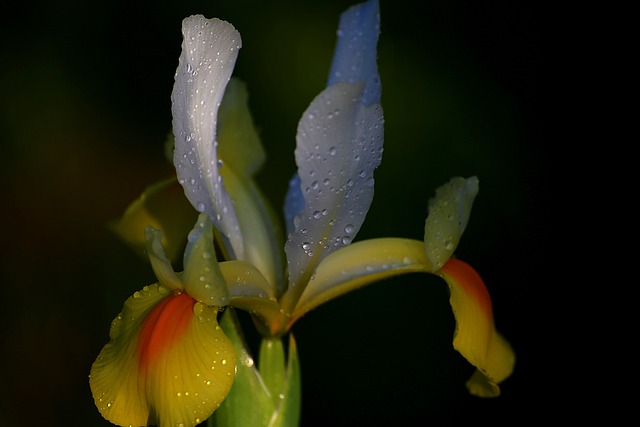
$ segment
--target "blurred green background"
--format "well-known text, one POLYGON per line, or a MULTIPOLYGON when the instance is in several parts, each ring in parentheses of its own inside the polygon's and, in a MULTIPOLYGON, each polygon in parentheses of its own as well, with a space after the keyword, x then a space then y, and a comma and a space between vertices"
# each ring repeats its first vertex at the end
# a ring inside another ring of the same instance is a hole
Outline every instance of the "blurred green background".
MULTIPOLYGON (((14 5, 14 11, 3 19, 1 45, 0 147, 5 160, 0 171, 3 187, 2 232, 0 260, 1 426, 107 426, 92 402, 87 377, 92 362, 108 338, 108 326, 128 295, 154 280, 150 267, 113 236, 106 228, 146 186, 172 174, 172 166, 164 160, 163 145, 171 126, 170 95, 181 42, 181 19, 194 13, 231 21, 244 38, 235 73, 248 84, 252 110, 270 158, 259 182, 279 208, 294 169, 293 152, 297 121, 314 96, 324 87, 333 50, 339 14, 355 1, 216 0, 83 2, 34 0, 14 5)), ((511 424, 516 415, 546 406, 533 395, 541 381, 544 332, 539 319, 546 309, 538 285, 546 235, 548 156, 537 136, 536 95, 539 28, 533 2, 381 0, 382 32, 378 50, 385 116, 385 151, 382 165, 376 172, 376 196, 358 238, 393 236, 421 239, 429 196, 452 176, 479 175, 481 188, 468 229, 456 254, 481 272, 492 294, 498 327, 514 345, 518 358, 515 374, 502 385, 503 395, 491 401, 468 396, 464 383, 473 370, 450 346, 454 327, 445 284, 435 277, 407 276, 370 286, 324 306, 306 316, 294 328, 300 350, 303 373, 303 426, 453 425, 480 420, 499 425, 511 424)))

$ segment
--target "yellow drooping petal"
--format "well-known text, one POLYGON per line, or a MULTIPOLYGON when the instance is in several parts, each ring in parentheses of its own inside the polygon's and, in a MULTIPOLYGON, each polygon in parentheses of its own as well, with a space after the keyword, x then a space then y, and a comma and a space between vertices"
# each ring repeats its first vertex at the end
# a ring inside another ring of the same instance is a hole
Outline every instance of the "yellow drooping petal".
POLYGON ((455 349, 461 353, 477 370, 467 383, 467 387, 472 394, 482 397, 495 397, 501 393, 498 384, 507 378, 513 370, 515 359, 515 354, 507 341, 496 331, 493 319, 491 300, 487 289, 478 273, 469 265, 452 257, 437 273, 446 281, 449 286, 451 296, 450 301, 456 321, 456 327, 453 344, 455 349))
POLYGON ((229 392, 234 378, 236 362, 235 349, 217 324, 217 307, 210 307, 196 301, 185 293, 174 293, 156 284, 137 292, 125 302, 124 309, 112 323, 109 342, 102 350, 91 369, 90 384, 96 405, 105 418, 115 424, 123 426, 139 426, 151 423, 161 426, 194 426, 208 418, 221 403, 229 392))
POLYGON ((428 273, 432 272, 432 266, 424 251, 424 243, 416 240, 397 238, 379 238, 357 242, 342 248, 332 253, 322 260, 310 281, 296 305, 291 317, 291 324, 309 311, 326 302, 371 283, 393 276, 418 272, 428 273))
POLYGON ((139 198, 129 206, 122 217, 111 225, 115 233, 136 251, 140 256, 145 257, 145 236, 144 232, 147 226, 151 226, 158 230, 162 230, 164 234, 162 243, 165 249, 168 258, 173 261, 177 260, 184 247, 184 238, 191 228, 197 217, 197 213, 186 199, 182 188, 174 177, 148 187, 139 198))

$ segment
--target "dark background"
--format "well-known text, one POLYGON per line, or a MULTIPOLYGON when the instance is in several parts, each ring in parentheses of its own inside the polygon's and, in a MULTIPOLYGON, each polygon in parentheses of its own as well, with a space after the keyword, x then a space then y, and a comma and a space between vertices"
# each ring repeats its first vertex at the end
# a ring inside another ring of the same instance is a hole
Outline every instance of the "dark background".
MULTIPOLYGON (((244 39, 235 74, 247 82, 254 119, 261 130, 269 158, 259 182, 278 207, 282 204, 288 180, 294 170, 293 152, 297 121, 314 96, 324 87, 332 55, 339 14, 355 1, 180 1, 45 2, 36 0, 14 5, 18 9, 3 18, 1 45, 0 147, 2 151, 2 232, 0 260, 0 367, 0 426, 108 426, 93 405, 87 378, 91 363, 108 339, 109 324, 130 294, 155 280, 150 268, 110 233, 107 227, 146 186, 172 174, 172 166, 164 160, 163 145, 171 126, 170 95, 181 42, 181 19, 196 12, 232 22, 244 39)), ((550 315, 543 294, 541 253, 547 241, 546 198, 549 158, 537 133, 538 118, 536 105, 539 26, 533 2, 409 1, 381 0, 382 32, 378 50, 385 116, 385 149, 382 166, 376 171, 376 196, 358 238, 394 236, 422 239, 427 203, 437 187, 453 176, 479 176, 481 189, 457 256, 473 265, 483 275, 492 296, 498 329, 513 343, 518 359, 514 375, 502 385, 503 396, 489 401, 469 396, 463 384, 474 370, 450 347, 454 327, 446 285, 434 276, 406 276, 373 285, 328 304, 307 315, 295 326, 303 372, 303 426, 452 425, 478 421, 502 425, 544 414, 547 403, 536 390, 549 379, 544 363, 542 315, 550 315)))

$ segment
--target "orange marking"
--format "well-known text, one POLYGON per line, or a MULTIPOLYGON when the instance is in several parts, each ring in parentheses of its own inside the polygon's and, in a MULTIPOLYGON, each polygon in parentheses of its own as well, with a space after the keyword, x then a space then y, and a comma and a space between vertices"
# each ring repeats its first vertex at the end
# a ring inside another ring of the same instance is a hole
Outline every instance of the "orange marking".
POLYGON ((140 368, 144 369, 164 350, 169 347, 183 336, 187 329, 193 316, 193 307, 196 301, 184 293, 177 295, 172 295, 164 299, 153 308, 144 321, 141 330, 139 340, 139 348, 140 352, 139 357, 140 368))
POLYGON ((472 297, 487 315, 489 319, 492 319, 492 304, 490 295, 480 275, 469 264, 454 258, 450 258, 440 270, 442 273, 452 278, 457 284, 461 286, 464 291, 472 297))

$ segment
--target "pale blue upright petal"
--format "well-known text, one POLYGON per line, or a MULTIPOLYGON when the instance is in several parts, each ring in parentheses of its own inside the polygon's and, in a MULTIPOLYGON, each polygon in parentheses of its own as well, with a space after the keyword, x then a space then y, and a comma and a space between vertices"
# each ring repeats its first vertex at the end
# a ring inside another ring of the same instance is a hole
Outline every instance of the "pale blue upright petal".
MULTIPOLYGON (((365 86, 361 101, 366 105, 370 105, 376 102, 380 102, 381 90, 381 85, 377 67, 377 55, 376 51, 380 27, 380 21, 378 0, 373 0, 351 7, 341 15, 333 61, 328 79, 327 86, 340 82, 355 83, 364 82, 365 86)), ((300 179, 296 172, 291 180, 285 200, 285 215, 287 236, 294 230, 293 219, 304 209, 304 200, 300 185, 300 179)))
POLYGON ((350 8, 341 15, 336 48, 327 87, 312 103, 304 114, 298 126, 296 156, 298 171, 291 181, 285 201, 285 213, 289 238, 285 246, 291 285, 308 280, 320 261, 333 251, 350 243, 360 228, 373 198, 373 171, 380 164, 383 147, 383 115, 380 103, 381 87, 376 61, 376 51, 380 25, 378 0, 372 0, 350 8))
POLYGON ((323 91, 304 113, 298 127, 295 155, 302 194, 304 198, 304 208, 294 221, 295 231, 290 235, 285 247, 289 268, 290 284, 297 284, 309 279, 318 263, 331 252, 350 243, 360 228, 373 198, 373 171, 380 164, 383 146, 383 114, 380 104, 366 106, 360 102, 364 84, 336 83, 323 91))
POLYGON ((238 224, 230 196, 225 189, 220 173, 220 163, 218 159, 216 135, 218 110, 227 84, 232 73, 241 43, 240 35, 232 25, 218 19, 205 19, 201 14, 184 19, 183 24, 183 42, 172 95, 173 128, 175 140, 174 163, 179 181, 184 188, 187 198, 198 211, 207 213, 223 236, 225 246, 231 254, 242 253, 242 241, 238 224))
POLYGON ((338 38, 327 86, 340 82, 346 82, 351 83, 364 82, 365 86, 362 101, 366 106, 380 101, 381 93, 381 84, 376 63, 377 55, 376 51, 380 27, 380 21, 378 0, 371 0, 354 6, 342 13, 337 34, 338 38))

